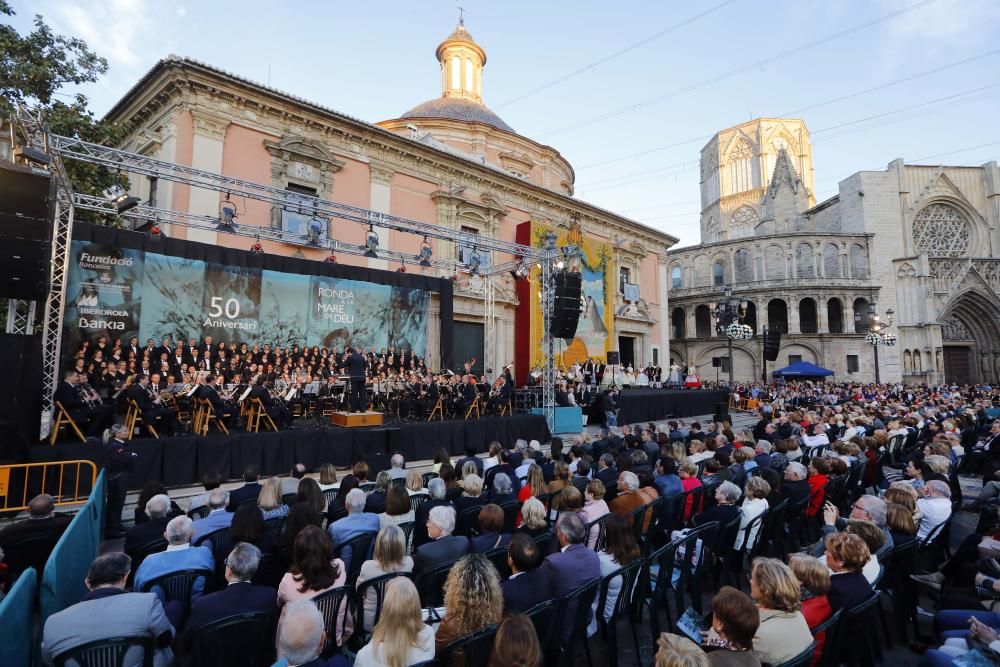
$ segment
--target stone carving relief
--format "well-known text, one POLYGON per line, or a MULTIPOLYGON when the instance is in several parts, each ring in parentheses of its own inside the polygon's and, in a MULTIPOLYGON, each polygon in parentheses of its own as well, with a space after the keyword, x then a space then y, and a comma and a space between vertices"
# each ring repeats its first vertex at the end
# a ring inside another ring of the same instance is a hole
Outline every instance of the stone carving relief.
POLYGON ((968 262, 960 260, 932 259, 929 262, 930 275, 933 280, 935 292, 950 292, 955 284, 963 277, 968 267, 968 262))
POLYGON ((1000 260, 996 259, 972 260, 972 266, 989 285, 996 294, 1000 295, 1000 260))
POLYGON ((952 341, 966 341, 973 340, 973 337, 964 324, 957 317, 952 316, 947 319, 941 324, 942 330, 942 336, 943 340, 952 341))
POLYGON ((730 239, 746 237, 752 235, 755 226, 759 219, 755 211, 750 206, 742 206, 733 214, 730 224, 730 239))
POLYGON ((970 229, 967 220, 955 207, 937 202, 924 208, 914 217, 913 228, 914 247, 918 251, 932 256, 959 257, 966 255, 970 245, 970 229))

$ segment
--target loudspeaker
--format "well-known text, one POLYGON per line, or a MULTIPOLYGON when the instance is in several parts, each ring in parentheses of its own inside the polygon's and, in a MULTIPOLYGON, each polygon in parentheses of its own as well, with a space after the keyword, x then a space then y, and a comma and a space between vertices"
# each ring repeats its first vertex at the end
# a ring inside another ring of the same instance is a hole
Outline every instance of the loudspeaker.
POLYGON ((722 366, 722 357, 712 357, 712 367, 716 367, 717 368, 722 366))
POLYGON ((559 271, 554 276, 555 296, 552 320, 550 326, 550 334, 557 338, 571 339, 575 336, 581 309, 580 297, 582 284, 582 275, 576 272, 559 271))
POLYGON ((776 361, 778 357, 780 345, 781 335, 780 331, 768 329, 766 333, 764 343, 764 359, 768 361, 776 361))
POLYGON ((618 365, 620 362, 620 356, 618 351, 607 351, 607 365, 618 365))
POLYGON ((49 272, 51 260, 51 224, 49 215, 51 182, 49 176, 41 175, 14 166, 0 168, 0 266, 5 267, 0 279, 0 297, 43 301, 49 289, 49 272))
POLYGON ((715 413, 713 417, 713 421, 722 423, 723 422, 727 422, 732 423, 732 419, 728 412, 728 401, 720 401, 716 403, 715 413))

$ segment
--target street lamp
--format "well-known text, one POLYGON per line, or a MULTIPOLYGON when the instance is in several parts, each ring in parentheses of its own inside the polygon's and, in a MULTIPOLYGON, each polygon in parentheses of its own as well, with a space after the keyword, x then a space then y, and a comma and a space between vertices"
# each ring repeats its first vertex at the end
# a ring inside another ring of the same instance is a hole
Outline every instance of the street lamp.
POLYGON ((730 286, 723 289, 723 298, 718 302, 715 312, 717 333, 726 335, 728 342, 729 385, 734 385, 733 340, 750 340, 754 334, 753 328, 741 322, 746 312, 746 303, 734 295, 730 286))
POLYGON ((878 349, 881 344, 890 347, 896 345, 896 336, 892 333, 882 333, 893 324, 893 317, 894 311, 890 309, 886 310, 884 322, 876 312, 876 303, 869 303, 868 310, 869 331, 865 337, 865 342, 872 346, 874 355, 875 383, 880 385, 879 358, 878 349))

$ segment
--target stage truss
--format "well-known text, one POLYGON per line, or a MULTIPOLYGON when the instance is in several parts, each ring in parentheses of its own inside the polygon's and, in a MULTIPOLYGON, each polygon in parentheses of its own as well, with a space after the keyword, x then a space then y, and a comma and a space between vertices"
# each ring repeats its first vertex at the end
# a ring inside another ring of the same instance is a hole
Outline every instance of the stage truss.
MULTIPOLYGON (((44 439, 51 431, 54 392, 58 382, 66 288, 74 214, 77 209, 117 215, 116 204, 102 198, 74 192, 63 164, 65 158, 105 167, 129 175, 142 175, 221 193, 228 196, 266 202, 291 211, 302 209, 304 197, 315 217, 340 220, 473 246, 485 251, 495 251, 515 256, 516 260, 484 270, 484 363, 499 374, 496 355, 497 325, 494 282, 497 275, 526 263, 540 263, 543 319, 543 344, 546 350, 542 382, 542 410, 550 430, 554 429, 554 341, 549 333, 555 298, 553 278, 556 263, 565 252, 556 249, 554 235, 550 234, 543 249, 477 234, 471 235, 440 226, 314 197, 309 197, 257 183, 51 133, 41 113, 20 108, 14 120, 21 142, 48 156, 49 164, 45 167, 53 181, 55 194, 50 280, 50 289, 44 306, 42 326, 43 390, 40 436, 44 439)), ((369 251, 365 246, 344 243, 328 238, 312 242, 284 230, 248 225, 221 227, 217 218, 141 205, 127 211, 126 217, 246 237, 363 256, 369 251)), ((7 332, 30 333, 36 309, 35 302, 9 301, 7 332)), ((416 264, 420 257, 378 249, 379 259, 416 264)), ((432 267, 449 271, 470 270, 457 262, 431 258, 432 267)))

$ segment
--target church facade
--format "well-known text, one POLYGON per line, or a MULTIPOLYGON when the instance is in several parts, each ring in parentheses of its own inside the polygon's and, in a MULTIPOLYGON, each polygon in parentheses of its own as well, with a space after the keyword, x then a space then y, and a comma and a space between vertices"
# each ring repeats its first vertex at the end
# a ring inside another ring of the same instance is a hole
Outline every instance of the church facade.
POLYGON ((875 314, 897 340, 894 346, 879 346, 879 375, 882 382, 935 383, 1000 382, 1000 169, 995 161, 979 166, 910 165, 898 158, 881 171, 858 172, 839 182, 838 194, 818 204, 814 201, 812 153, 806 123, 797 119, 758 119, 718 132, 701 151, 701 245, 669 251, 671 359, 696 366, 703 378, 713 379, 712 357, 727 357, 728 339, 716 331, 714 310, 726 287, 745 303, 743 322, 753 327, 755 338, 734 343, 733 368, 737 382, 762 377, 764 370, 763 327, 783 333, 778 359, 766 365, 769 372, 801 359, 832 370, 839 381, 875 381, 875 353, 867 338, 875 314))
MULTIPOLYGON (((157 158, 270 185, 303 196, 316 196, 374 211, 435 224, 468 235, 480 234, 514 242, 519 225, 528 222, 551 228, 564 237, 580 236, 608 248, 606 264, 612 313, 607 350, 629 344, 635 365, 663 360, 669 345, 666 253, 677 238, 572 197, 576 173, 559 151, 519 134, 483 103, 483 74, 488 55, 461 24, 435 50, 440 69, 441 96, 418 105, 395 118, 372 124, 190 59, 171 56, 160 61, 109 111, 108 120, 130 122, 134 129, 123 147, 157 158)), ((455 362, 483 357, 484 280, 465 271, 455 270, 455 362)), ((217 216, 222 194, 133 176, 131 183, 136 195, 158 207, 200 215, 217 216)), ((302 232, 313 221, 306 198, 300 211, 254 201, 238 202, 239 224, 302 232)), ((496 277, 497 330, 494 356, 505 364, 514 358, 515 312, 519 304, 514 277, 505 272, 496 277)), ((162 225, 165 234, 206 243, 242 247, 247 239, 210 231, 162 225)), ((415 256, 420 250, 423 237, 375 227, 382 248, 415 256)), ((361 224, 331 220, 325 226, 322 237, 362 245, 368 230, 361 224)), ((263 239, 263 252, 325 260, 330 252, 263 239)), ((465 264, 474 246, 431 239, 434 256, 465 264)), ((337 255, 338 262, 391 270, 403 268, 384 259, 337 255)), ((437 341, 438 303, 431 301, 429 340, 437 341)), ((409 264, 404 270, 452 275, 452 271, 409 264)), ((485 264, 500 264, 516 259, 496 253, 482 258, 485 264)), ((529 369, 517 368, 522 379, 529 369)), ((438 367, 432 353, 429 366, 438 367)))

